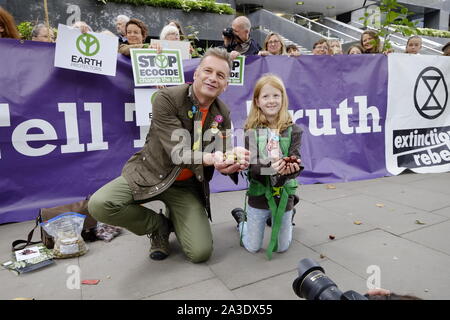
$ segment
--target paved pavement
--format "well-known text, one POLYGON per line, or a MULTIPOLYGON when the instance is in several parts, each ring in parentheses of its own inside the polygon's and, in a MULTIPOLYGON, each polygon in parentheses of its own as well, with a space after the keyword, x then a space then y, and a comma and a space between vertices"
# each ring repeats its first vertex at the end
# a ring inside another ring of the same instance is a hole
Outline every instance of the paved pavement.
MULTIPOLYGON (((248 253, 239 244, 235 223, 229 211, 243 205, 244 191, 218 193, 212 195, 214 251, 209 262, 198 264, 187 262, 173 233, 171 237, 172 254, 166 260, 158 262, 148 259, 149 240, 126 231, 109 243, 99 241, 89 244, 89 252, 83 257, 55 261, 53 266, 18 276, 0 267, 0 299, 16 298, 89 300, 94 299, 223 299, 294 300, 299 298, 293 293, 292 282, 297 276, 296 266, 301 258, 313 258, 323 266, 327 275, 344 291, 351 289, 363 293, 367 291, 367 281, 373 282, 378 274, 381 286, 402 294, 411 294, 426 299, 450 299, 450 173, 436 174, 418 174, 408 173, 399 176, 329 185, 321 184, 301 186, 298 192, 301 199, 295 219, 294 240, 287 252, 280 254, 274 253, 272 261, 267 261, 264 249, 255 254, 248 253), (82 279, 100 279, 98 285, 81 285, 80 289, 69 289, 75 274, 72 266, 79 266, 82 279)), ((10 259, 10 242, 26 235, 33 225, 32 221, 0 226, 0 262, 10 259)), ((265 246, 267 246, 270 228, 266 228, 265 246)), ((151 207, 158 208, 160 204, 154 203, 151 207)))

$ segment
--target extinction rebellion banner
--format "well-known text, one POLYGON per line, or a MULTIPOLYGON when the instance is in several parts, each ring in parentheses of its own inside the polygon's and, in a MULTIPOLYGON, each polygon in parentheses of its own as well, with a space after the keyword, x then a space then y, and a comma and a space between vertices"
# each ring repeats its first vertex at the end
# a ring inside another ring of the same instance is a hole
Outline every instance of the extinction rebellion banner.
MULTIPOLYGON (((130 59, 119 54, 115 77, 53 67, 55 45, 46 43, 0 39, 0 223, 28 220, 36 217, 39 208, 53 206, 80 200, 120 174, 124 163, 143 146, 150 125, 136 125, 133 73, 130 59)), ((392 58, 382 55, 344 55, 340 56, 288 56, 248 57, 243 61, 245 73, 244 85, 230 85, 220 98, 229 106, 236 135, 236 144, 242 145, 242 129, 251 104, 253 88, 258 78, 266 73, 273 73, 283 78, 289 98, 289 109, 295 122, 303 129, 301 153, 305 169, 299 179, 302 184, 340 182, 375 178, 398 173, 406 167, 418 165, 423 169, 439 155, 442 164, 449 157, 445 151, 450 121, 440 117, 446 113, 447 98, 442 99, 443 82, 448 88, 450 59, 439 61, 439 66, 423 56, 408 57, 408 77, 400 76, 404 70, 389 63, 390 75, 396 74, 404 94, 397 96, 394 107, 400 109, 394 116, 399 126, 393 127, 390 121, 391 110, 387 109, 388 93, 388 61, 392 58), (426 77, 417 84, 417 101, 424 113, 436 119, 416 123, 413 117, 418 113, 413 100, 401 100, 412 98, 419 75, 426 77), (421 134, 434 139, 433 147, 421 150, 405 141, 421 134), (405 160, 393 159, 399 169, 386 169, 386 158, 391 155, 396 157, 407 156, 405 160), (444 110, 438 114, 436 100, 444 110), (438 68, 442 74, 433 69, 423 71, 428 67, 438 68), (388 125, 391 139, 385 132, 388 125), (412 154, 412 147, 418 155, 412 154)), ((210 185, 213 192, 245 189, 247 185, 243 178, 235 186, 229 178, 216 173, 210 185)), ((183 60, 185 82, 191 82, 199 59, 183 60)), ((435 163, 432 170, 449 170, 446 166, 435 163)), ((393 82, 389 77, 389 91, 393 82)))

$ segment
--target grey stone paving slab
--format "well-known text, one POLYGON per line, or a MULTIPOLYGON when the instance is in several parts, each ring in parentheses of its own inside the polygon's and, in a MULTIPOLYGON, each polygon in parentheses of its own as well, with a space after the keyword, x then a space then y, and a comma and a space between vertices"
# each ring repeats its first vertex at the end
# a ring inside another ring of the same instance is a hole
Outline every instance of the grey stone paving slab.
POLYGON ((408 233, 402 235, 402 238, 409 239, 429 247, 447 254, 450 256, 450 219, 445 222, 441 223, 431 226, 422 228, 419 230, 408 233))
POLYGON ((329 237, 330 235, 334 236, 338 239, 351 235, 367 231, 376 228, 368 224, 356 225, 353 222, 352 218, 340 215, 331 210, 302 200, 297 207, 297 212, 294 219, 295 224, 294 228, 293 237, 306 246, 312 246, 332 241, 329 237))
POLYGON ((83 299, 141 299, 162 292, 181 287, 210 278, 214 276, 206 264, 193 264, 187 261, 172 234, 171 239, 172 254, 166 259, 162 261, 153 261, 148 257, 149 241, 145 236, 140 237, 132 235, 121 236, 108 243, 100 241, 95 242, 90 245, 90 256, 80 257, 80 265, 83 279, 101 279, 100 283, 95 286, 82 286, 83 299))
POLYGON ((404 171, 404 172, 396 176, 394 176, 384 177, 380 179, 376 179, 375 181, 377 181, 385 183, 385 182, 399 184, 409 184, 413 182, 418 181, 429 178, 433 178, 431 176, 435 174, 422 174, 411 172, 404 171))
POLYGON ((361 193, 388 200, 393 202, 428 211, 437 210, 450 205, 450 197, 446 194, 406 185, 391 183, 384 183, 382 184, 378 184, 373 186, 363 187, 358 190, 361 193))
POLYGON ((380 230, 375 230, 315 247, 332 260, 358 275, 367 278, 367 268, 372 265, 378 266, 380 270, 381 287, 388 289, 400 294, 412 294, 425 299, 450 299, 450 277, 448 277, 448 271, 450 267, 450 256, 380 230))
POLYGON ((440 215, 445 217, 449 217, 450 219, 450 206, 448 207, 446 207, 439 210, 433 211, 433 214, 440 215))
POLYGON ((415 187, 421 189, 425 189, 429 191, 435 192, 439 194, 443 194, 450 195, 450 174, 446 173, 441 174, 434 174, 434 177, 427 177, 423 179, 409 183, 409 186, 415 187))
POLYGON ((147 298, 144 300, 187 300, 185 299, 194 300, 236 300, 237 298, 218 278, 212 278, 214 279, 209 279, 196 283, 183 287, 174 289, 163 293, 154 295, 147 298))
MULTIPOLYGON (((233 293, 240 299, 245 299, 256 300, 260 299, 275 300, 301 300, 294 292, 292 286, 293 281, 298 277, 298 271, 296 270, 279 275, 233 290, 233 293)), ((335 283, 341 291, 353 290, 363 294, 367 293, 366 280, 359 276, 349 271, 335 263, 326 259, 314 259, 324 270, 326 275, 335 283)))
POLYGON ((305 200, 312 203, 316 203, 322 201, 341 198, 352 194, 352 191, 339 187, 338 184, 330 184, 337 188, 331 189, 327 188, 327 184, 313 184, 311 185, 301 185, 297 192, 301 200, 305 200))
POLYGON ((344 190, 346 191, 344 192, 348 192, 348 190, 352 190, 354 191, 362 187, 372 186, 375 185, 382 184, 385 178, 380 178, 376 179, 370 179, 353 181, 338 183, 336 183, 330 184, 335 187, 338 192, 344 190))
POLYGON ((17 275, 7 270, 0 272, 0 281, 1 285, 0 294, 0 300, 19 298, 32 298, 38 300, 77 300, 81 299, 81 290, 73 289, 69 289, 71 283, 69 278, 71 274, 66 272, 72 270, 68 266, 78 266, 78 258, 73 258, 69 260, 55 260, 55 264, 42 269, 19 275, 17 275), (69 288, 67 285, 69 280, 69 288))
POLYGON ((327 201, 321 202, 319 206, 335 212, 355 222, 362 222, 361 226, 367 224, 371 226, 383 229, 396 234, 400 234, 422 228, 424 226, 418 223, 434 224, 439 222, 446 221, 445 217, 407 206, 382 199, 376 196, 362 195, 357 194, 348 197, 327 201))
POLYGON ((220 223, 234 221, 231 215, 231 211, 235 208, 239 207, 244 209, 245 195, 246 190, 241 191, 227 192, 215 193, 211 194, 211 200, 212 222, 214 224, 218 224, 220 223))
POLYGON ((273 253, 273 257, 270 261, 266 258, 265 251, 269 234, 268 235, 269 228, 266 228, 265 240, 262 250, 255 254, 248 252, 242 247, 240 247, 238 235, 235 227, 235 223, 222 223, 214 226, 213 231, 215 247, 213 255, 208 264, 216 276, 230 289, 235 289, 244 285, 256 282, 269 277, 295 269, 300 257, 306 257, 317 258, 319 254, 297 242, 293 241, 288 251, 283 253, 273 253))

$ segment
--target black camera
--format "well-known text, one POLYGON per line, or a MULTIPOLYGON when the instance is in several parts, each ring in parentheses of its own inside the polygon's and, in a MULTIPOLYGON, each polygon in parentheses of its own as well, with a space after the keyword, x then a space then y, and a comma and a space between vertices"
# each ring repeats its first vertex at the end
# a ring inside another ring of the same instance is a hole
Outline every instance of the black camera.
POLYGON ((298 265, 298 278, 295 279, 293 283, 293 289, 296 295, 307 300, 367 300, 366 297, 354 291, 350 290, 343 293, 331 279, 326 276, 323 268, 316 262, 312 259, 307 258, 301 260, 298 265))
POLYGON ((232 28, 230 27, 228 27, 224 29, 222 33, 224 37, 230 38, 234 38, 234 33, 232 28))

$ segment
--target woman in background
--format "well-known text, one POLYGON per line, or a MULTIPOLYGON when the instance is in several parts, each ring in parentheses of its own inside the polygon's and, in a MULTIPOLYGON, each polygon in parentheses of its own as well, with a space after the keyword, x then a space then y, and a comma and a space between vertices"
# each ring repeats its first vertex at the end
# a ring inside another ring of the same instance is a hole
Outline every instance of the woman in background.
POLYGON ((17 29, 14 18, 11 14, 1 7, 0 8, 0 38, 4 38, 21 39, 20 34, 17 29))

